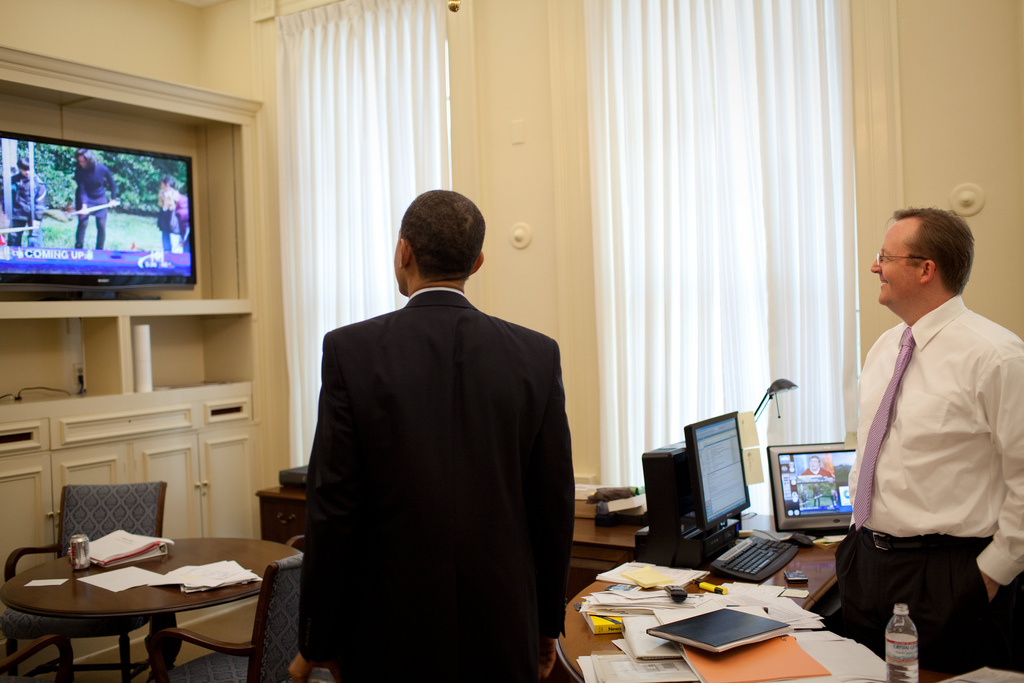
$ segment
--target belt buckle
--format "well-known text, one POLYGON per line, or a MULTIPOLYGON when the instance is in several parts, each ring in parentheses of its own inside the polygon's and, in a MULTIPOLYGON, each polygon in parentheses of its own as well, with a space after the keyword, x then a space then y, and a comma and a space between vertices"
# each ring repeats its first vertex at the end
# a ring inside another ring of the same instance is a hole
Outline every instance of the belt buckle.
POLYGON ((888 535, 872 531, 872 538, 874 545, 877 549, 888 551, 893 549, 890 538, 888 535))

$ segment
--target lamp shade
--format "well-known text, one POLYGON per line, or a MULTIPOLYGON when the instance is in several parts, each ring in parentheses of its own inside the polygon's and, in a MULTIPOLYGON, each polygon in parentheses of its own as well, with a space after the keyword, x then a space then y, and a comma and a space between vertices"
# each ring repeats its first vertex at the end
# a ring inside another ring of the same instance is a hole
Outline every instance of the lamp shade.
POLYGON ((767 391, 768 395, 772 395, 784 391, 791 390, 799 386, 789 380, 780 378, 772 382, 767 391))
POLYGON ((772 382, 766 391, 754 414, 754 420, 756 421, 772 398, 778 393, 791 390, 797 388, 797 385, 788 379, 780 378, 772 382))

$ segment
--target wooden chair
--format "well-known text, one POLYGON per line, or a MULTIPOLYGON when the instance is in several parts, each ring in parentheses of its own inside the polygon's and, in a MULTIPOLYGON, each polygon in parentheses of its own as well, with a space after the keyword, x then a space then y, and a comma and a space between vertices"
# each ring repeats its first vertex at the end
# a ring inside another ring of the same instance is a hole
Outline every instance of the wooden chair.
POLYGON ((10 683, 15 681, 23 683, 37 683, 37 679, 9 675, 8 671, 16 671, 18 665, 30 657, 52 645, 57 647, 59 654, 57 661, 59 662, 54 680, 57 683, 70 683, 72 676, 73 653, 70 641, 66 637, 58 635, 50 635, 36 639, 26 646, 3 659, 0 663, 0 679, 6 683, 10 683))
MULTIPOLYGON (((15 549, 8 557, 5 567, 5 580, 10 580, 16 573, 17 563, 22 557, 33 554, 66 554, 71 535, 85 533, 93 540, 120 529, 137 534, 152 536, 161 536, 166 486, 165 482, 144 483, 107 485, 67 485, 62 492, 57 542, 48 546, 15 549)), ((51 634, 58 634, 70 638, 118 636, 119 663, 82 664, 74 666, 78 670, 121 670, 122 683, 129 683, 132 677, 147 668, 147 662, 131 663, 128 633, 145 625, 148 617, 73 618, 34 615, 9 608, 0 615, 0 629, 7 638, 6 652, 10 656, 17 650, 17 640, 28 640, 51 634)), ((40 670, 53 670, 52 666, 43 665, 40 670)))
POLYGON ((163 629, 154 634, 148 645, 152 674, 157 683, 174 683, 216 681, 220 683, 276 683, 289 680, 288 667, 295 655, 298 641, 298 626, 299 588, 303 555, 299 554, 271 563, 266 570, 257 604, 252 637, 250 643, 231 643, 206 637, 188 629, 176 628, 163 629), (168 671, 163 658, 164 642, 171 639, 188 642, 213 651, 209 654, 179 665, 168 671))

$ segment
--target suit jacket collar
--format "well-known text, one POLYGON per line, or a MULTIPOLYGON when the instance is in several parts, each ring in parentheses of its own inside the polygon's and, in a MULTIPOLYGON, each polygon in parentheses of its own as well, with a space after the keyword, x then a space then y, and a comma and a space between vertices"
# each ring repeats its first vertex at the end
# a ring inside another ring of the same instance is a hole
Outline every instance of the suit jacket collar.
POLYGON ((405 308, 428 306, 452 306, 465 308, 476 309, 465 296, 454 290, 447 291, 435 291, 425 292, 411 298, 407 303, 405 308))

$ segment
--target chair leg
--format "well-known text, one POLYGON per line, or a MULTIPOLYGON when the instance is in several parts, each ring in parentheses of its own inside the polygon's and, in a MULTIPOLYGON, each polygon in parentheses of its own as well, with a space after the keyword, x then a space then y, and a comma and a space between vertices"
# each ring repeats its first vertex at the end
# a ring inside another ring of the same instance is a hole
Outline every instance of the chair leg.
POLYGON ((132 675, 132 664, 130 652, 130 641, 127 633, 121 633, 118 640, 119 644, 119 652, 120 658, 122 683, 131 683, 132 675))
MULTIPOLYGON (((6 643, 6 656, 9 657, 16 653, 18 647, 16 639, 11 638, 7 638, 6 643)), ((16 664, 9 671, 9 676, 18 676, 18 668, 16 664)))

